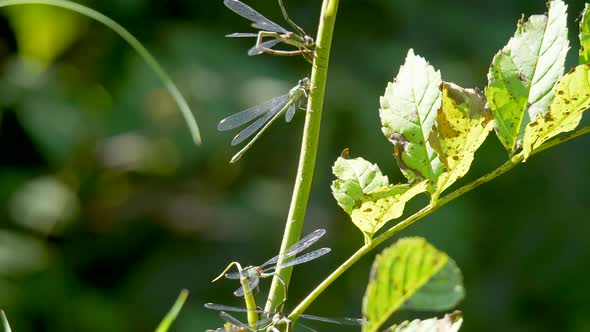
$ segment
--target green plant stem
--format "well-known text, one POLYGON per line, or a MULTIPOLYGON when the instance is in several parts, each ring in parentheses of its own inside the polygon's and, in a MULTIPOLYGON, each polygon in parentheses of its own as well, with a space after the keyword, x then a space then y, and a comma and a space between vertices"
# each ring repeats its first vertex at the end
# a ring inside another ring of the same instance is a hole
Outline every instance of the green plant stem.
POLYGON ((177 299, 170 310, 163 319, 155 331, 156 332, 167 332, 172 324, 175 320, 180 312, 189 294, 188 290, 183 289, 179 295, 177 299))
POLYGON ((10 332, 12 331, 10 326, 8 322, 8 320, 3 310, 0 310, 0 321, 2 324, 4 331, 5 332, 10 332))
POLYGON ((123 27, 108 17, 92 9, 70 1, 62 0, 0 0, 0 7, 19 5, 29 5, 33 4, 54 6, 72 11, 88 17, 97 21, 103 24, 115 32, 131 46, 157 75, 171 95, 177 104, 188 126, 194 141, 197 145, 201 143, 200 132, 196 121, 188 104, 178 89, 169 76, 155 59, 143 45, 129 32, 123 27))
MULTIPOLYGON (((287 248, 297 242, 300 238, 315 167, 321 120, 332 38, 339 0, 324 0, 319 24, 314 61, 311 76, 310 91, 298 168, 291 203, 279 254, 278 267, 283 261, 283 256, 287 248)), ((282 284, 276 275, 272 282, 271 289, 265 307, 265 311, 274 311, 286 296, 282 284)), ((293 268, 277 269, 277 273, 288 286, 293 268)))
MULTIPOLYGON (((293 311, 289 314, 288 318, 295 321, 299 315, 303 313, 328 286, 356 262, 366 254, 380 244, 414 223, 455 199, 485 183, 486 183, 518 166, 524 159, 522 153, 515 156, 491 172, 473 181, 432 203, 392 227, 375 238, 370 242, 361 247, 325 279, 297 305, 293 311)), ((590 132, 590 126, 575 131, 571 133, 549 141, 540 146, 539 148, 531 153, 531 156, 590 132)))
POLYGON ((256 323, 258 322, 259 318, 257 310, 258 308, 255 301, 254 295, 252 291, 248 285, 248 279, 240 277, 240 282, 244 291, 244 298, 247 311, 248 309, 247 315, 248 323, 252 329, 256 330, 256 323))

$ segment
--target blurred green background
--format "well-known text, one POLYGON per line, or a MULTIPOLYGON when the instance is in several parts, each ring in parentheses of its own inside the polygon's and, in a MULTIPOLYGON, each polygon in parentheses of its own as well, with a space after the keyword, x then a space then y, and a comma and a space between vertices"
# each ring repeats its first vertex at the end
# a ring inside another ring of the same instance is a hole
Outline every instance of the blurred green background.
MULTIPOLYGON (((3 8, 0 20, 0 306, 6 310, 15 331, 152 331, 182 288, 190 289, 190 298, 172 331, 200 331, 222 325, 216 314, 201 307, 206 302, 242 305, 231 293, 237 285, 226 280, 213 284, 209 281, 232 260, 258 264, 277 252, 292 190, 304 115, 300 111, 291 124, 277 122, 237 165, 227 164, 236 149, 229 146, 232 134, 215 131, 220 118, 285 92, 309 71, 304 59, 245 56, 253 41, 225 39, 223 34, 250 31, 248 22, 226 9, 220 1, 103 0, 84 3, 115 19, 138 37, 164 66, 187 98, 202 129, 203 146, 195 147, 172 99, 137 54, 114 33, 96 22, 63 10, 39 6, 3 8)), ((590 331, 590 288, 587 281, 590 272, 589 211, 590 158, 586 153, 590 138, 582 137, 532 158, 528 163, 458 199, 400 235, 424 235, 438 248, 451 254, 463 271, 468 295, 459 307, 465 314, 464 331, 590 331)), ((494 54, 508 41, 521 14, 540 14, 546 11, 545 0, 510 1, 342 0, 336 27, 317 165, 304 232, 322 227, 329 231, 321 244, 333 248, 331 255, 295 269, 288 307, 298 301, 364 241, 330 194, 331 165, 342 149, 348 146, 353 154, 378 163, 391 180, 403 181, 392 157, 392 147, 379 131, 378 100, 411 46, 441 71, 444 79, 468 87, 485 87, 488 66, 494 54)), ((340 278, 309 308, 309 313, 330 316, 360 316, 361 301, 374 255, 368 256, 340 278)), ((480 151, 468 178, 481 175, 504 162, 507 157, 497 139, 491 135, 480 151)), ((291 16, 313 36, 322 1, 318 0, 287 0, 291 16)), ((583 1, 568 1, 571 47, 567 68, 576 64, 578 47, 576 19, 583 7, 583 1)), ((283 23, 275 0, 247 2, 276 22, 283 23)), ((400 313, 393 320, 429 316, 433 313, 400 313)), ((337 327, 314 325, 322 331, 337 331, 337 327)), ((414 209, 425 201, 414 202, 414 209)))

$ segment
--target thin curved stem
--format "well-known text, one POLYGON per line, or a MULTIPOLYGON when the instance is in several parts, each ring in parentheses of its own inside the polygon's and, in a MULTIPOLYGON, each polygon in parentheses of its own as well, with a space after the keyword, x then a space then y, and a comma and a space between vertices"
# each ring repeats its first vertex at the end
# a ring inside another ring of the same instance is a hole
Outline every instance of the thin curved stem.
POLYGON ((154 332, 167 332, 172 324, 176 319, 187 299, 189 294, 188 290, 183 289, 175 302, 172 307, 163 319, 154 332))
POLYGON ((0 321, 2 324, 3 328, 5 332, 10 332, 12 331, 7 318, 4 311, 2 310, 0 310, 0 321))
MULTIPOLYGON (((489 173, 473 181, 430 204, 392 227, 375 238, 370 242, 360 248, 325 279, 305 298, 301 301, 289 315, 289 319, 296 320, 298 316, 304 312, 326 288, 357 261, 373 249, 380 244, 414 223, 455 199, 485 183, 486 183, 518 166, 524 159, 523 154, 520 153, 489 173)), ((547 142, 531 153, 531 156, 590 132, 590 126, 575 131, 547 142)))
POLYGON ((188 104, 178 89, 169 76, 155 59, 149 52, 130 32, 110 18, 92 9, 76 3, 64 0, 0 0, 0 7, 19 5, 28 5, 35 4, 52 6, 70 10, 95 20, 103 24, 115 32, 131 46, 157 75, 172 96, 179 108, 188 126, 195 143, 200 145, 201 141, 200 132, 196 121, 188 104))
MULTIPOLYGON (((283 257, 286 250, 300 239, 304 219, 313 177, 315 166, 326 83, 332 38, 339 0, 324 0, 318 30, 316 53, 314 58, 310 84, 310 91, 302 142, 302 146, 291 203, 280 250, 277 266, 281 266, 283 262, 283 257)), ((292 271, 292 267, 277 269, 277 273, 273 279, 270 292, 265 307, 265 311, 274 311, 286 297, 284 288, 288 287, 292 271), (285 286, 281 283, 281 279, 285 282, 285 286)))

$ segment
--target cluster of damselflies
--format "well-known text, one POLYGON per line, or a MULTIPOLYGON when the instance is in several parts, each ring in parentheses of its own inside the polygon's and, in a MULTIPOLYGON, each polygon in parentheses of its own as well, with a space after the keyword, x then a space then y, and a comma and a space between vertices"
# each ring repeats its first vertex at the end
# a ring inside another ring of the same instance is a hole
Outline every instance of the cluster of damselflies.
MULTIPOLYGON (((238 264, 239 271, 230 273, 223 272, 215 281, 223 277, 234 280, 245 280, 242 286, 234 292, 235 296, 241 297, 257 288, 261 279, 277 276, 281 282, 284 288, 284 294, 287 294, 287 285, 276 272, 277 270, 302 264, 316 259, 330 252, 330 248, 322 248, 314 250, 299 256, 296 256, 318 241, 327 232, 323 229, 319 229, 306 236, 296 243, 287 249, 283 255, 282 264, 277 266, 280 257, 276 256, 257 266, 248 266, 243 268, 238 264)), ((226 323, 224 327, 214 331, 255 331, 278 332, 277 326, 283 324, 289 328, 291 327, 291 322, 281 311, 273 312, 267 312, 260 309, 249 309, 218 304, 208 303, 204 306, 209 309, 220 311, 220 316, 226 323), (253 311, 265 317, 249 325, 244 323, 227 312, 238 312, 246 313, 253 311)), ((312 315, 302 314, 297 318, 328 323, 347 325, 362 325, 363 321, 359 319, 349 318, 329 318, 312 315)), ((299 323, 298 325, 310 331, 317 331, 312 328, 299 323)), ((281 308, 286 300, 286 296, 277 307, 281 308)))
MULTIPOLYGON (((205 308, 220 311, 220 316, 225 322, 225 327, 210 331, 243 332, 253 332, 257 331, 278 332, 278 327, 284 326, 290 331, 293 324, 282 312, 287 292, 287 284, 276 271, 314 260, 330 252, 330 248, 322 248, 297 256, 320 239, 325 234, 325 230, 319 228, 290 247, 281 256, 275 256, 261 265, 242 268, 239 263, 233 262, 214 281, 224 277, 231 280, 239 280, 241 285, 233 294, 238 297, 250 297, 257 290, 261 279, 277 276, 284 289, 285 298, 274 308, 274 312, 265 311, 256 307, 243 308, 219 304, 207 303, 205 308), (248 314, 248 324, 244 323, 227 312, 248 314), (238 272, 225 273, 234 265, 238 267, 238 272), (254 322, 249 318, 252 313, 256 313, 254 322)), ((282 56, 293 56, 300 55, 309 62, 313 62, 315 54, 315 42, 305 31, 291 20, 288 15, 282 0, 278 0, 284 18, 293 28, 295 32, 290 31, 270 20, 247 5, 237 0, 224 0, 224 4, 235 13, 251 21, 253 27, 260 31, 253 33, 234 33, 226 36, 239 38, 246 37, 256 38, 256 44, 248 51, 248 55, 268 54, 282 56), (292 50, 285 50, 274 48, 281 43, 290 46, 292 50)), ((278 96, 261 104, 232 115, 220 121, 217 130, 224 131, 231 130, 246 125, 232 140, 231 145, 236 146, 251 137, 253 138, 231 159, 232 163, 240 159, 244 154, 273 123, 284 114, 286 122, 291 122, 298 108, 303 109, 309 94, 310 82, 308 78, 303 78, 285 95, 278 96)), ((362 325, 362 320, 347 318, 338 319, 302 314, 297 318, 321 322, 348 325, 362 325)), ((302 324, 297 325, 311 331, 315 330, 302 324)))
MULTIPOLYGON (((306 34, 304 30, 290 19, 282 0, 278 0, 283 15, 286 21, 291 25, 295 32, 290 31, 270 20, 249 6, 237 0, 224 0, 224 4, 235 13, 251 21, 253 27, 260 31, 253 33, 235 33, 227 35, 227 37, 249 37, 256 38, 256 44, 248 51, 248 55, 268 54, 282 56, 293 56, 300 55, 309 62, 313 62, 315 51, 315 43, 313 38, 306 34), (276 49, 275 45, 282 44, 290 46, 291 50, 276 49)), ((244 154, 270 126, 273 122, 284 114, 286 122, 290 122, 298 108, 304 109, 310 88, 309 78, 303 78, 286 94, 271 99, 261 104, 232 115, 221 120, 218 126, 218 130, 223 131, 231 130, 251 123, 236 135, 231 142, 232 146, 238 145, 253 135, 252 139, 237 153, 231 159, 232 163, 238 161, 244 154)))

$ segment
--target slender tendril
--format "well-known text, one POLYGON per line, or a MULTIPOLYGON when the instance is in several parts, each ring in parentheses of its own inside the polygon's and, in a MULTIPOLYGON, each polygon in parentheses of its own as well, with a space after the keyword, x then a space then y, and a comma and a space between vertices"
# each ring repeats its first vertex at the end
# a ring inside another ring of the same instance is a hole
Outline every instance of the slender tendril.
POLYGON ((103 24, 115 32, 127 42, 140 56, 157 75, 172 96, 179 108, 188 126, 195 143, 200 145, 201 141, 200 132, 195 118, 188 104, 178 89, 169 76, 155 59, 149 52, 130 32, 110 18, 92 9, 70 1, 64 0, 0 0, 0 7, 20 5, 32 5, 32 4, 52 6, 70 10, 95 20, 103 24))
POLYGON ((301 36, 301 37, 305 37, 306 34, 304 30, 298 25, 293 21, 290 18, 287 11, 285 6, 283 2, 283 0, 278 0, 282 13, 285 19, 301 36))
POLYGON ((155 331, 156 332, 166 332, 168 331, 180 312, 183 306, 187 299, 189 294, 188 290, 183 289, 179 295, 177 299, 170 310, 163 319, 155 331))

